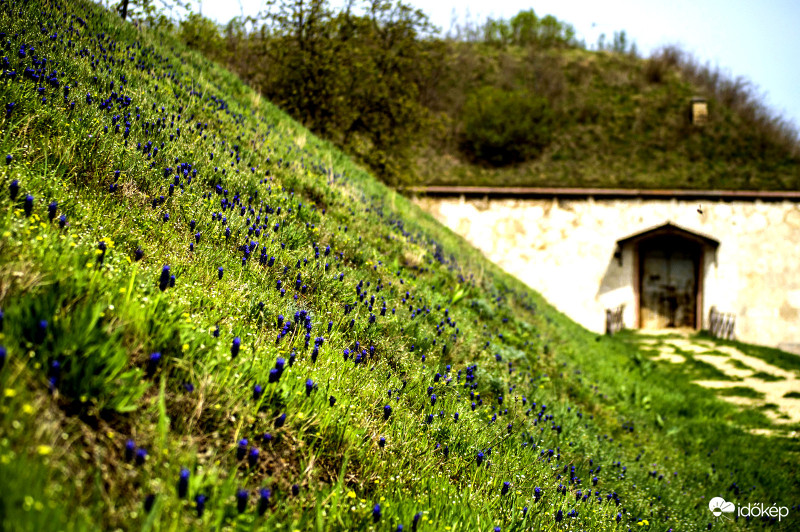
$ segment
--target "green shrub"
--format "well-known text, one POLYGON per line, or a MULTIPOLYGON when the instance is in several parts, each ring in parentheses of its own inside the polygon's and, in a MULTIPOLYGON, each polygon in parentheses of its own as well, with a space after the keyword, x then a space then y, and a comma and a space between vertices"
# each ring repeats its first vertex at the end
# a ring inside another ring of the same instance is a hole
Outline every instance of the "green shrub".
POLYGON ((477 160, 495 166, 503 166, 521 162, 535 158, 549 144, 552 133, 552 113, 548 100, 523 90, 507 91, 491 86, 481 88, 470 96, 464 107, 463 114, 463 123, 464 129, 462 147, 465 153, 477 160))

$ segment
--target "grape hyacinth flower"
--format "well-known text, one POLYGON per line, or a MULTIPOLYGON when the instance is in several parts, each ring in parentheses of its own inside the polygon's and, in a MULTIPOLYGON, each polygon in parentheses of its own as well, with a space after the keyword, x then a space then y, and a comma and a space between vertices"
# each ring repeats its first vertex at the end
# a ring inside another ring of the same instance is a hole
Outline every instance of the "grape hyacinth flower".
POLYGON ((135 442, 131 439, 127 439, 125 446, 125 461, 129 462, 133 460, 136 447, 135 442))
POLYGON ((239 461, 243 459, 247 453, 248 441, 245 437, 238 442, 236 456, 239 461))
POLYGON ((380 521, 381 517, 381 509, 380 505, 376 503, 373 508, 372 512, 373 520, 374 523, 378 523, 380 521))
POLYGON ((379 447, 384 448, 386 443, 385 437, 380 437, 378 443, 379 447))
POLYGON ((258 463, 260 453, 258 449, 254 447, 252 447, 248 455, 248 463, 251 468, 255 467, 258 463))
POLYGON ((308 378, 305 384, 306 397, 310 396, 310 395, 314 388, 314 384, 313 380, 309 379, 308 378))
POLYGON ((19 182, 17 179, 13 179, 15 180, 12 180, 9 186, 9 195, 11 200, 14 201, 16 198, 18 194, 19 190, 19 182))
POLYGON ((286 414, 282 413, 275 421, 274 425, 278 428, 282 427, 285 423, 286 418, 286 414))
POLYGON ((154 352, 149 356, 146 372, 148 376, 152 376, 157 370, 162 357, 161 352, 154 352))
POLYGON ((504 481, 501 490, 501 495, 505 495, 508 493, 510 486, 510 482, 506 481, 504 481))
POLYGON ((181 468, 181 469, 177 486, 178 497, 182 499, 185 498, 188 492, 188 486, 190 475, 190 471, 185 468, 181 468))
POLYGON ((205 505, 208 499, 207 495, 202 494, 198 494, 195 498, 197 516, 202 517, 205 509, 205 505))
POLYGON ((241 341, 239 337, 238 336, 233 339, 232 344, 230 350, 232 359, 235 359, 239 353, 241 341))
POLYGON ((329 399, 330 408, 334 406, 336 402, 336 398, 334 396, 330 396, 329 399))
POLYGON ((146 459, 148 454, 146 450, 142 448, 137 448, 135 456, 135 460, 136 464, 140 466, 143 465, 146 459))
POLYGON ((170 268, 168 265, 164 265, 159 279, 159 288, 162 292, 166 290, 170 283, 170 268))
POLYGON ((48 326, 47 320, 40 320, 37 326, 35 337, 35 342, 40 345, 45 339, 48 326))
POLYGON ((291 488, 292 494, 294 496, 298 496, 299 494, 300 488, 297 484, 293 484, 291 488))
POLYGON ((271 490, 265 488, 259 489, 259 499, 257 508, 257 512, 259 516, 264 514, 268 508, 271 495, 271 490))
POLYGON ((218 270, 218 279, 222 280, 224 272, 224 268, 223 267, 219 267, 218 270))
POLYGON ((476 459, 476 462, 479 467, 483 462, 484 458, 484 453, 482 452, 478 452, 476 459))
POLYGON ((146 496, 144 500, 144 509, 146 513, 149 513, 152 509, 154 505, 155 501, 155 495, 151 493, 146 496))
POLYGON ((26 217, 30 217, 32 213, 34 199, 32 195, 28 194, 25 198, 23 206, 23 209, 26 217))
POLYGON ((249 494, 247 490, 239 488, 236 493, 237 505, 237 510, 240 514, 245 512, 246 510, 248 499, 249 494))
POLYGON ((392 411, 392 410, 391 406, 387 404, 386 406, 385 404, 383 411, 385 420, 388 420, 391 415, 392 411))

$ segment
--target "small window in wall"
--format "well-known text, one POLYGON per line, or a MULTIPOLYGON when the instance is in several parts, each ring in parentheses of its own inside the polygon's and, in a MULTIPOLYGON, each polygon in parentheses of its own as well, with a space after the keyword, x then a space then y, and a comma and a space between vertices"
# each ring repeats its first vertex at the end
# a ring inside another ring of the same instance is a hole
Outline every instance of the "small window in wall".
POLYGON ((705 98, 696 97, 691 100, 691 116, 692 124, 696 126, 703 126, 707 124, 708 120, 708 106, 705 98))

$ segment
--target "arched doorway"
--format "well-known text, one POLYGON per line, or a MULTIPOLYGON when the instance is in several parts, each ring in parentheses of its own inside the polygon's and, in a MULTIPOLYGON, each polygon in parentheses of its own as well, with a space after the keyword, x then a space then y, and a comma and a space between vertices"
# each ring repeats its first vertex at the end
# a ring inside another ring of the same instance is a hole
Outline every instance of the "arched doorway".
POLYGON ((702 258, 702 247, 697 243, 677 235, 657 235, 642 241, 639 245, 639 289, 640 329, 680 328, 685 327, 695 328, 697 323, 699 297, 700 269, 702 258))
POLYGON ((662 225, 639 232, 617 241, 617 251, 615 255, 622 266, 622 249, 632 249, 634 258, 632 278, 635 295, 635 327, 643 329, 657 329, 686 327, 697 329, 702 328, 704 262, 707 251, 715 251, 720 243, 712 237, 691 231, 668 222, 662 225))

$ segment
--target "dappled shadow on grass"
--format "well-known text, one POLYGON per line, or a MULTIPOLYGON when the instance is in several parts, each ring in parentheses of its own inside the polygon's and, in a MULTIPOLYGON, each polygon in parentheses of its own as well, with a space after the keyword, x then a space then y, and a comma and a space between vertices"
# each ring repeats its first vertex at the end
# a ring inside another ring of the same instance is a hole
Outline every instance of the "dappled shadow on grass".
POLYGON ((750 388, 743 386, 733 386, 735 387, 722 388, 717 391, 717 394, 724 396, 735 396, 747 398, 758 399, 764 399, 764 394, 758 392, 750 388))
POLYGON ((721 345, 733 347, 741 351, 747 355, 759 358, 773 365, 785 370, 800 372, 800 356, 775 348, 745 343, 732 340, 727 340, 714 338, 705 331, 700 331, 692 337, 703 340, 711 340, 721 345))

